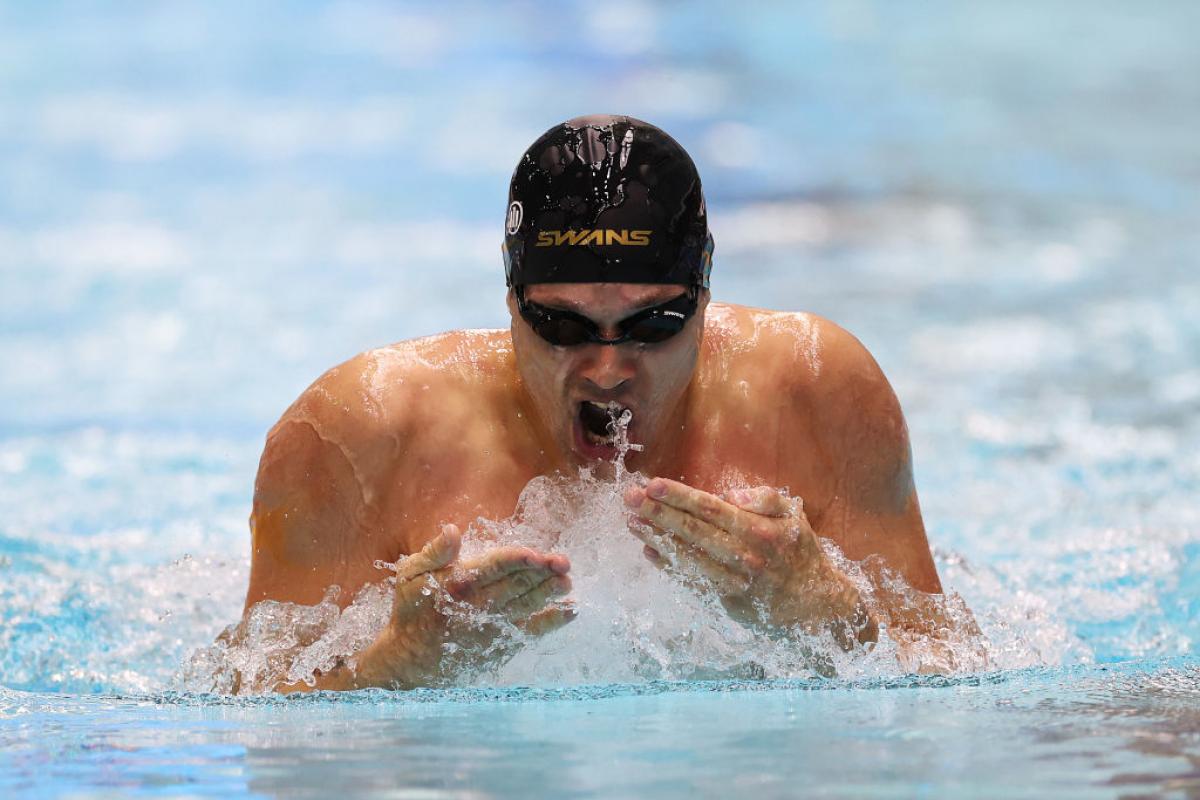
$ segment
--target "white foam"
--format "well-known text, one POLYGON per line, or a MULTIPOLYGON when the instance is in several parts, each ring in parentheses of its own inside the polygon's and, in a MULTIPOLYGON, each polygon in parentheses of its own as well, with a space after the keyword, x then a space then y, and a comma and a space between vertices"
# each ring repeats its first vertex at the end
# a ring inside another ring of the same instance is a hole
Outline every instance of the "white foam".
MULTIPOLYGON (((564 628, 541 638, 529 638, 514 626, 443 598, 439 606, 443 614, 477 625, 495 625, 494 663, 460 670, 459 684, 551 685, 740 677, 791 678, 834 674, 846 677, 896 674, 907 671, 970 671, 994 666, 1046 663, 1058 639, 1032 641, 1008 630, 995 646, 973 633, 972 616, 959 596, 931 597, 910 589, 896 576, 875 565, 866 569, 848 562, 827 542, 826 553, 854 579, 868 604, 886 623, 888 607, 913 609, 941 622, 931 639, 885 633, 877 645, 846 653, 829 637, 794 634, 778 638, 757 634, 732 619, 716 595, 697 582, 690 588, 646 559, 641 541, 631 533, 622 494, 631 484, 644 484, 645 476, 624 471, 619 458, 616 478, 604 481, 583 469, 576 478, 538 477, 526 485, 513 516, 500 520, 479 519, 465 532, 461 560, 474 558, 501 544, 522 546, 569 556, 577 619, 564 628)), ((389 620, 393 589, 388 583, 365 589, 346 610, 338 613, 336 588, 317 606, 304 607, 274 602, 260 603, 240 625, 230 627, 217 643, 196 653, 181 677, 184 688, 208 691, 266 691, 277 680, 311 680, 314 669, 326 669, 368 645, 389 620)), ((446 644, 446 658, 462 658, 456 644, 446 644)), ((629 447, 617 430, 622 453, 629 447)))

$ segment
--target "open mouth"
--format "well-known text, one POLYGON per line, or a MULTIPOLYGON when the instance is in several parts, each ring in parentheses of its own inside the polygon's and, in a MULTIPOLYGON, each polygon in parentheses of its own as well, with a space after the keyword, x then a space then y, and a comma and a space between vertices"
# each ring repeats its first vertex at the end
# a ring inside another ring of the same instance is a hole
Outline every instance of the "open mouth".
MULTIPOLYGON (((585 401, 580 403, 576 421, 577 443, 585 455, 595 458, 612 458, 616 453, 619 427, 624 416, 632 414, 627 408, 616 402, 602 403, 585 401)), ((625 424, 628 431, 628 419, 625 424)))

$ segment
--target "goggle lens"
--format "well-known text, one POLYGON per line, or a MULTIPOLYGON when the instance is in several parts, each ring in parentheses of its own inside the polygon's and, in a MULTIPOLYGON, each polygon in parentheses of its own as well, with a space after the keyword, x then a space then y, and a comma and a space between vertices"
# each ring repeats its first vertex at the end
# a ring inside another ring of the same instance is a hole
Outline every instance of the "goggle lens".
POLYGON ((643 343, 656 343, 664 341, 679 333, 686 324, 686 319, 672 316, 658 316, 637 321, 623 332, 632 340, 643 343))
POLYGON ((558 346, 575 346, 585 343, 591 338, 592 332, 580 321, 569 318, 559 318, 557 319, 544 319, 534 324, 534 330, 540 336, 547 341, 558 346))
POLYGON ((617 324, 622 336, 612 340, 601 337, 599 327, 589 319, 570 311, 551 308, 528 302, 524 297, 523 286, 517 290, 518 307, 522 316, 540 337, 555 346, 570 347, 588 343, 608 344, 613 345, 631 341, 646 344, 654 344, 666 341, 680 332, 698 307, 694 291, 659 305, 637 313, 617 324))

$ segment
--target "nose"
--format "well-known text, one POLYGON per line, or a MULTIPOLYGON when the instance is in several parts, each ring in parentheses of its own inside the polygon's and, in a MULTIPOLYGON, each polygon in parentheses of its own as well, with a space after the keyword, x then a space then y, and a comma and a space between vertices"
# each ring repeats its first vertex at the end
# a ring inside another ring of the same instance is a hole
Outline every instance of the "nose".
POLYGON ((580 369, 580 377, 594 385, 602 391, 610 391, 618 388, 636 375, 636 360, 625 345, 587 345, 585 358, 580 369))

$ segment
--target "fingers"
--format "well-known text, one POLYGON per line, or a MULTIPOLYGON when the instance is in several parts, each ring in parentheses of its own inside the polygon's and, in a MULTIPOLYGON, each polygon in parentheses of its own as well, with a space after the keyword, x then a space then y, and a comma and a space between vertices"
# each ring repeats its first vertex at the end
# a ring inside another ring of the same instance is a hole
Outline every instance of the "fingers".
POLYGON ((541 636, 562 628, 578 617, 578 613, 573 605, 566 603, 546 608, 522 621, 516 624, 527 634, 534 636, 541 636))
POLYGON ((686 577, 706 579, 722 594, 740 594, 749 591, 751 580, 747 575, 733 570, 707 555, 704 551, 674 536, 643 529, 630 528, 645 545, 645 554, 658 568, 667 568, 686 577))
POLYGON ((656 567, 660 569, 664 568, 666 566, 666 562, 664 558, 657 549, 648 544, 644 545, 644 554, 649 561, 656 567))
POLYGON ((570 591, 571 583, 569 577, 536 570, 522 570, 485 586, 473 586, 466 588, 459 598, 482 610, 500 612, 515 618, 528 615, 540 609, 551 598, 565 595, 570 591))
MULTIPOLYGON (((511 546, 493 549, 455 570, 450 577, 441 581, 443 588, 454 598, 487 610, 503 610, 515 601, 522 600, 511 612, 514 617, 528 616, 542 608, 548 599, 566 594, 570 589, 570 581, 566 574, 570 568, 569 560, 561 554, 543 554, 528 548, 511 546)), ((400 560, 395 567, 399 586, 412 583, 412 579, 451 566, 461 553, 462 537, 456 525, 444 525, 440 535, 429 541, 419 552, 400 560)), ((406 597, 411 593, 406 589, 402 594, 406 597)))
MULTIPOLYGON (((754 570, 761 566, 761 559, 755 555, 745 553, 739 543, 730 533, 679 509, 647 498, 638 511, 640 516, 658 528, 675 535, 685 542, 703 551, 719 562, 738 570, 747 569, 754 570)), ((648 545, 654 542, 643 539, 648 545)))
POLYGON ((744 518, 738 514, 738 510, 766 516, 783 517, 793 515, 802 509, 802 500, 788 497, 785 491, 766 486, 731 490, 723 493, 720 498, 708 493, 669 479, 655 478, 644 487, 632 487, 626 490, 625 501, 630 508, 636 510, 646 496, 688 512, 718 527, 732 529, 744 522, 744 518))
POLYGON ((753 488, 730 490, 724 494, 724 498, 732 504, 745 511, 757 514, 776 517, 785 517, 795 513, 795 504, 800 501, 788 497, 778 490, 771 487, 762 486, 753 488))
POLYGON ((793 501, 778 490, 768 487, 727 492, 724 499, 668 479, 654 478, 644 488, 632 487, 625 492, 625 503, 643 518, 670 531, 691 544, 704 550, 725 565, 753 573, 762 567, 764 560, 784 532, 775 521, 795 513, 793 501))
POLYGON ((566 596, 571 590, 571 579, 564 575, 554 575, 544 580, 539 584, 528 591, 510 600, 506 604, 493 606, 511 620, 518 621, 529 617, 543 610, 546 605, 551 599, 566 596))
POLYGON ((682 542, 677 551, 678 555, 676 567, 683 574, 708 581, 721 595, 742 595, 750 590, 751 580, 747 575, 737 572, 707 556, 701 551, 682 542))
POLYGON ((562 574, 569 572, 570 564, 566 556, 559 554, 544 554, 525 547, 506 546, 493 549, 464 565, 465 575, 457 581, 482 586, 500 580, 513 573, 525 570, 541 570, 547 573, 562 574))
POLYGON ((544 554, 522 547, 502 547, 489 552, 471 562, 443 585, 453 597, 485 610, 501 610, 518 599, 531 594, 526 602, 532 605, 525 614, 538 610, 545 602, 547 598, 564 594, 571 588, 567 573, 570 568, 569 560, 561 554, 544 554))
POLYGON ((712 494, 694 488, 682 483, 663 478, 654 478, 642 489, 635 488, 625 494, 627 504, 636 499, 638 491, 646 498, 658 502, 694 516, 717 528, 728 530, 736 529, 741 522, 741 513, 739 509, 712 494))
POLYGON ((399 581, 403 581, 446 567, 456 559, 461 548, 461 534, 457 526, 449 524, 442 527, 441 533, 429 542, 418 552, 399 561, 396 566, 396 573, 399 581))

